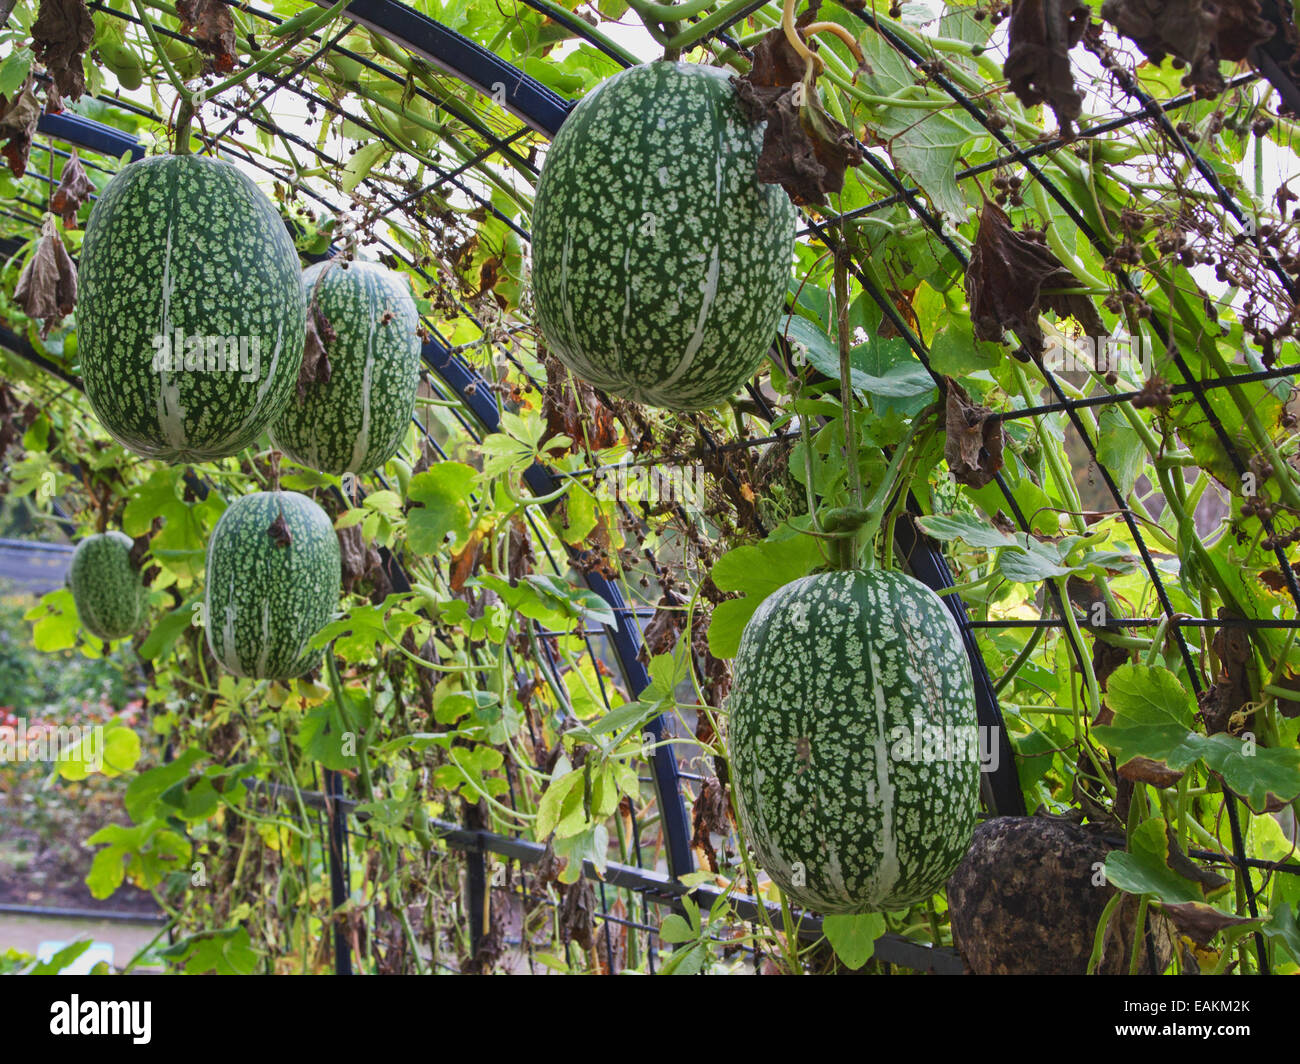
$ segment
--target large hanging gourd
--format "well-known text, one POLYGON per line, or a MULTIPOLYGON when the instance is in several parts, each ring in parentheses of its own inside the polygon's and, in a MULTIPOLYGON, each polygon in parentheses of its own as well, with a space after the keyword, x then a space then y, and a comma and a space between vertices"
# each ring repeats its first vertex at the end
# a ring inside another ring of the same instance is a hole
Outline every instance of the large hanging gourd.
POLYGON ((219 519, 208 544, 205 583, 205 614, 208 645, 217 661, 232 674, 261 679, 289 679, 303 674, 318 665, 322 653, 309 647, 309 640, 330 620, 337 607, 341 586, 340 549, 330 518, 314 501, 296 492, 260 492, 235 499, 219 519))
POLYGON ((781 188, 759 182, 755 173, 763 131, 742 113, 726 71, 688 63, 656 62, 625 69, 590 92, 570 113, 547 153, 532 213, 533 288, 537 319, 547 345, 577 376, 616 395, 676 411, 700 410, 729 398, 754 373, 775 336, 791 271, 795 213, 781 188))
POLYGON ((979 805, 979 763, 972 673, 956 625, 938 596, 917 581, 896 571, 869 570, 820 573, 784 585, 762 603, 745 629, 735 661, 735 678, 727 704, 730 772, 746 838, 761 866, 794 901, 817 912, 838 914, 897 909, 922 901, 941 888, 966 851, 979 805))
POLYGON ((411 423, 419 377, 420 350, 418 313, 406 279, 379 265, 357 261, 347 263, 329 261, 311 265, 303 272, 302 281, 310 312, 322 318, 328 335, 321 338, 329 371, 302 383, 300 395, 292 399, 270 427, 272 442, 293 459, 327 474, 358 473, 377 468, 396 453, 411 423))
POLYGON ((78 340, 86 396, 107 433, 142 456, 176 462, 201 461, 232 455, 254 442, 292 395, 302 359, 305 313, 298 258, 282 218, 252 179, 227 161, 182 154, 147 158, 124 167, 97 201, 88 221, 79 265, 78 340))

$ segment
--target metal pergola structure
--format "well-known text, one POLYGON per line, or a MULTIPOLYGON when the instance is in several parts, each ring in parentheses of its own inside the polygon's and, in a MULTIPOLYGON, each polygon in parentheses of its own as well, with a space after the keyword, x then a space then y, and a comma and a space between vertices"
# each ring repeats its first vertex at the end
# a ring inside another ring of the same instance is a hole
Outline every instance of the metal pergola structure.
MULTIPOLYGON (((347 17, 499 103, 527 129, 552 138, 572 104, 478 44, 395 0, 357 0, 346 8, 347 17)), ((1200 676, 1183 628, 1224 623, 1179 614, 1133 513, 1080 418, 1079 410, 1135 397, 1118 391, 1085 399, 1071 399, 1051 369, 1041 370, 1055 401, 1002 415, 1006 420, 1064 412, 1086 446, 1134 542, 1162 610, 1159 618, 1108 617, 1103 625, 1079 624, 1083 631, 1166 623, 1197 694, 1201 691, 1200 676)), ((1106 241, 1034 160, 1067 146, 1062 137, 1020 146, 934 61, 863 9, 856 16, 979 125, 999 146, 999 158, 958 172, 962 181, 1010 163, 1022 165, 1088 241, 1105 253, 1106 241)), ((659 743, 652 758, 652 778, 662 814, 668 871, 610 864, 604 881, 637 891, 651 903, 672 905, 685 890, 677 880, 694 869, 683 771, 671 744, 659 743)), ((993 816, 1025 813, 1015 760, 992 682, 975 639, 978 628, 1011 626, 1018 622, 972 621, 958 593, 943 597, 959 627, 976 679, 978 724, 993 731, 1000 743, 998 769, 982 778, 985 807, 993 816)), ((475 424, 461 418, 463 429, 476 438, 499 428, 501 407, 490 382, 441 335, 435 322, 422 359, 440 393, 456 397, 474 416, 475 424)), ((1119 79, 1136 106, 1132 112, 1083 132, 1089 136, 1150 120, 1183 153, 1227 214, 1243 225, 1247 214, 1167 115, 1194 102, 1191 94, 1158 104, 1135 81, 1119 79)), ((627 601, 619 584, 594 571, 582 573, 587 585, 609 605, 617 621, 607 632, 628 692, 635 698, 650 682, 641 654, 641 612, 627 601)), ((451 823, 439 823, 436 830, 449 846, 465 851, 470 860, 468 910, 478 912, 488 890, 483 855, 489 851, 523 863, 539 859, 543 845, 451 823)), ((1300 366, 1286 365, 1230 379, 1199 379, 1158 321, 1152 326, 1187 381, 1179 387, 1197 404, 1240 473, 1242 463, 1206 395, 1209 390, 1294 376, 1300 366)), ((858 217, 903 202, 965 270, 969 260, 943 219, 869 147, 862 145, 865 161, 894 192, 851 214, 858 217)), ((119 130, 75 114, 42 115, 38 129, 54 140, 112 157, 144 154, 139 141, 119 130)), ((328 813, 336 904, 345 899, 349 802, 337 773, 326 773, 323 791, 306 794, 312 807, 328 813)), ((944 554, 903 514, 896 522, 895 539, 911 573, 936 591, 954 586, 944 554)), ((877 958, 912 969, 959 973, 962 964, 955 953, 888 935, 877 943, 877 958)), ((942 389, 943 377, 931 368, 928 348, 891 299, 865 272, 851 265, 854 277, 942 389)), ((1078 665, 1088 653, 1063 619, 1070 605, 1048 584, 1055 616, 1029 623, 1061 630, 1078 665)), ((1236 796, 1225 792, 1235 867, 1241 870, 1267 863, 1247 858, 1236 796)), ((0 329, 0 344, 69 380, 19 336, 0 329)), ((993 479, 1017 528, 1028 532, 1031 524, 1001 472, 993 479)), ((560 479, 544 465, 534 465, 524 476, 538 498, 553 493, 560 479)), ((1274 551, 1287 591, 1300 609, 1300 584, 1281 546, 1274 551)), ((834 250, 838 245, 833 224, 809 217, 804 233, 834 250)), ((477 131, 502 153, 521 131, 506 137, 484 126, 477 131)), ((577 17, 568 28, 626 65, 626 57, 608 52, 577 17)), ((409 588, 398 557, 384 559, 395 589, 409 588)), ((235 121, 259 122, 251 105, 239 109, 215 100, 235 121)), ((1269 255, 1264 262, 1292 294, 1295 283, 1269 255)), ((1258 914, 1254 888, 1248 875, 1243 876, 1248 912, 1258 914)), ((335 962, 345 971, 348 945, 338 933, 335 962)), ((747 9, 710 32, 718 38, 750 13, 747 9)), ((756 902, 732 897, 741 915, 754 914, 756 902)), ((1262 935, 1254 935, 1261 968, 1268 970, 1262 935)), ((668 724, 662 717, 651 726, 657 740, 667 734, 668 724)), ((1123 271, 1116 273, 1121 287, 1136 292, 1134 282, 1123 271)), ((242 4, 248 12, 275 23, 277 16, 242 4)), ((809 917, 803 928, 816 935, 820 922, 809 917)), ((439 178, 454 187, 459 176, 452 170, 439 178)), ((306 189, 327 210, 340 207, 306 189)), ((322 34, 312 42, 343 50, 322 34)), ((120 12, 92 3, 95 10, 126 18, 120 12)), ((552 8, 524 0, 530 6, 554 16, 552 8)), ((1300 621, 1280 619, 1276 626, 1300 627, 1300 621)), ((1243 75, 1231 84, 1248 85, 1255 76, 1243 75)), ((1277 867, 1294 872, 1300 865, 1288 862, 1277 867)), ((366 119, 346 115, 364 128, 366 119)), ((299 92, 282 79, 276 85, 299 92)), ((256 167, 257 159, 236 157, 256 167)))

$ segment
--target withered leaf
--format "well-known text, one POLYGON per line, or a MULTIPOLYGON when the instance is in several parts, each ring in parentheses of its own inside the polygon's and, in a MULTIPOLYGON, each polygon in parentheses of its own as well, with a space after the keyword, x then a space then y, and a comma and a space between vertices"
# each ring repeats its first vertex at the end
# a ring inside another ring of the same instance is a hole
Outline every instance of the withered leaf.
POLYGON ((988 408, 973 403, 962 386, 950 378, 946 378, 947 389, 945 454, 950 470, 958 482, 976 488, 982 487, 991 481, 1002 467, 1004 438, 1001 420, 988 408))
POLYGON ((694 803, 692 813, 693 831, 691 847, 704 858, 711 872, 718 872, 717 856, 710 835, 726 835, 730 832, 729 814, 730 806, 724 786, 716 776, 710 776, 703 781, 699 794, 694 803))
POLYGON ((223 73, 233 71, 236 60, 236 43, 233 19, 229 9, 223 0, 178 0, 177 9, 182 21, 182 32, 190 34, 200 50, 212 57, 209 62, 216 71, 223 73))
POLYGON ((1300 676, 1288 670, 1284 675, 1274 681, 1273 685, 1295 693, 1295 698, 1291 699, 1279 697, 1276 704, 1278 709, 1285 717, 1292 719, 1300 715, 1300 676))
POLYGON ((643 633, 643 645, 639 655, 643 663, 648 663, 651 657, 672 652, 677 642, 678 636, 685 624, 685 613, 682 609, 683 599, 669 589, 661 596, 655 612, 643 633))
POLYGON ((28 427, 36 416, 36 408, 31 404, 22 404, 18 397, 6 383, 0 380, 0 457, 13 444, 21 440, 28 427))
POLYGON ((507 547, 507 576, 512 584, 533 571, 533 566, 536 560, 528 530, 522 518, 516 515, 511 519, 507 547))
MULTIPOLYGON (((814 85, 804 83, 805 63, 788 41, 781 28, 772 29, 755 47, 751 73, 732 79, 741 108, 753 122, 767 121, 757 167, 758 179, 765 183, 780 184, 795 204, 825 204, 827 194, 841 191, 847 166, 860 165, 865 157, 852 131, 826 113, 814 85)), ((810 4, 796 22, 797 27, 810 24, 819 8, 819 0, 810 4)))
POLYGON ((567 948, 568 942, 575 942, 586 950, 591 950, 595 928, 594 917, 595 903, 594 892, 589 879, 581 877, 575 883, 558 885, 562 895, 558 909, 560 938, 567 948))
POLYGON ((336 530, 340 551, 343 590, 350 593, 358 581, 365 575, 368 565, 368 554, 359 524, 336 530))
POLYGON ((79 159, 75 148, 64 165, 60 183, 51 200, 51 209, 61 214, 65 230, 77 228, 77 212, 88 200, 95 189, 79 159))
POLYGON ((95 29, 92 17, 84 0, 41 0, 38 17, 32 27, 33 51, 35 58, 44 65, 54 81, 55 91, 50 94, 50 109, 53 113, 62 109, 57 96, 78 100, 85 89, 83 62, 83 54, 93 41, 95 29))
POLYGON ((1075 85, 1068 53, 1080 40, 1089 22, 1089 7, 1074 0, 1015 0, 1010 20, 1008 57, 1004 65, 1004 73, 1012 90, 1021 102, 1029 107, 1046 101, 1052 109, 1063 132, 1069 132, 1073 122, 1081 114, 1082 98, 1075 85))
POLYGON ((1040 311, 1051 310, 1059 316, 1073 316, 1090 336, 1106 335, 1106 329, 1090 297, 1082 294, 1043 294, 1043 289, 1068 289, 1080 283, 1048 247, 1041 233, 1015 231, 1007 215, 995 204, 985 200, 980 216, 980 224, 965 281, 975 335, 982 340, 1002 343, 1005 330, 1017 333, 1032 356, 1042 355, 1045 341, 1037 319, 1040 311))
POLYGON ((465 583, 478 567, 483 549, 481 530, 475 529, 471 534, 466 546, 458 553, 452 556, 449 584, 453 592, 458 592, 463 589, 465 583))
POLYGON ((1252 919, 1225 913, 1207 904, 1194 902, 1178 903, 1161 902, 1161 907, 1182 933, 1201 946, 1207 946, 1217 933, 1227 928, 1252 923, 1252 919))
POLYGON ((276 547, 286 547, 292 543, 292 534, 288 528, 283 512, 281 510, 267 529, 267 534, 272 540, 276 547))
MULTIPOLYGON (((1236 735, 1246 728, 1246 704, 1252 700, 1251 676, 1252 654, 1249 638, 1244 629, 1236 626, 1224 626, 1216 632, 1210 645, 1221 666, 1212 685, 1198 695, 1199 714, 1209 735, 1225 732, 1236 735)), ((1221 607, 1218 612, 1219 620, 1228 619, 1234 615, 1221 607)))
POLYGON ((1095 675, 1101 691, 1105 692, 1111 674, 1122 665, 1130 661, 1132 654, 1131 650, 1095 639, 1092 660, 1095 675))
POLYGON ((1211 898, 1223 892, 1229 885, 1230 881, 1218 873, 1195 862, 1184 853, 1172 828, 1166 825, 1166 836, 1168 855, 1167 863, 1172 870, 1200 885, 1206 897, 1211 898))
POLYGON ((325 315, 313 299, 308 308, 303 357, 297 381, 297 394, 300 401, 305 399, 312 383, 328 383, 332 374, 332 367, 325 348, 336 339, 336 334, 325 315))
POLYGON ((75 308, 77 294, 77 272, 52 216, 47 216, 42 226, 42 234, 32 254, 19 277, 14 293, 14 300, 27 315, 42 322, 40 333, 42 338, 46 337, 54 326, 75 308))
POLYGON ((557 436, 567 436, 571 442, 566 448, 545 448, 555 459, 574 450, 599 451, 613 446, 619 441, 619 432, 611 409, 592 386, 570 374, 555 357, 546 352, 543 358, 546 375, 546 385, 543 391, 542 413, 547 425, 546 439, 557 436))
POLYGON ((1170 768, 1161 762, 1141 756, 1137 756, 1123 764, 1118 771, 1121 777, 1137 782, 1144 782, 1160 788, 1172 787, 1181 779, 1184 773, 1170 768))
POLYGON ((32 82, 30 78, 11 99, 0 94, 0 138, 4 138, 6 142, 2 150, 8 165, 15 177, 21 178, 25 173, 33 134, 41 112, 40 104, 32 90, 32 82))
POLYGON ((1246 58, 1251 48, 1272 38, 1277 29, 1262 17, 1259 0, 1106 0, 1101 9, 1102 17, 1114 25, 1121 34, 1131 39, 1151 62, 1159 65, 1168 54, 1187 64, 1188 71, 1181 81, 1203 95, 1218 95, 1225 86, 1218 68, 1219 59, 1238 61, 1246 58))

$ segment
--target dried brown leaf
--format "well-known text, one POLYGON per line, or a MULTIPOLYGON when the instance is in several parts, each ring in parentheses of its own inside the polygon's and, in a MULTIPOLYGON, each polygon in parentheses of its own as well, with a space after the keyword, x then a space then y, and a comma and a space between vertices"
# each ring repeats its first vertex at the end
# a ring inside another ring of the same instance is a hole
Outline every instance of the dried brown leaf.
POLYGON ((947 378, 946 434, 945 454, 950 470, 958 482, 976 488, 982 487, 991 481, 1003 464, 1003 431, 1001 421, 991 409, 973 403, 964 389, 954 380, 947 378))
POLYGON ((1101 336, 1107 332, 1092 300, 1084 294, 1044 294, 1043 289, 1066 289, 1079 286, 1078 281, 1049 249, 1041 233, 1014 230, 1007 215, 996 205, 986 200, 980 215, 980 223, 965 282, 975 334, 983 340, 1002 343, 1006 330, 1018 334, 1030 356, 1041 355, 1045 341, 1037 318, 1042 311, 1051 310, 1059 316, 1073 316, 1090 336, 1101 336))
POLYGON ((725 787, 716 776, 710 776, 703 781, 699 794, 695 800, 692 812, 693 832, 691 846, 706 862, 710 871, 715 873, 719 871, 716 853, 711 840, 711 835, 727 835, 730 831, 730 805, 725 787))
POLYGON ((42 227, 42 234, 32 254, 20 275, 14 293, 14 300, 27 315, 42 322, 40 333, 44 339, 53 327, 75 308, 77 294, 77 272, 52 216, 47 216, 42 227))
MULTIPOLYGON (((1235 735, 1240 734, 1246 727, 1248 712, 1245 707, 1252 699, 1252 686, 1251 677, 1253 657, 1249 639, 1245 629, 1235 626, 1224 626, 1217 631, 1211 642, 1211 647, 1219 662, 1219 669, 1211 686, 1202 691, 1198 697, 1199 714, 1209 735, 1225 732, 1235 735)), ((1232 616, 1229 611, 1219 608, 1218 617, 1222 620, 1232 616)))
POLYGON ((33 82, 29 79, 11 99, 0 94, 0 137, 6 141, 2 151, 13 176, 20 178, 25 174, 33 134, 41 113, 40 104, 32 90, 33 82))
POLYGON ((1207 904, 1194 902, 1180 903, 1162 903, 1161 908, 1181 932, 1199 945, 1207 946, 1217 933, 1225 929, 1253 922, 1251 918, 1235 916, 1221 911, 1207 904))
MULTIPOLYGON (((814 85, 804 82, 805 64, 779 27, 770 31, 755 47, 751 72, 732 80, 741 107, 753 122, 767 122, 757 166, 758 179, 765 183, 780 184, 795 204, 825 204, 827 194, 841 191, 847 167, 862 164, 864 157, 860 146, 852 131, 826 113, 814 85)), ((813 21, 820 1, 811 3, 795 24, 800 27, 813 21)))
POLYGON ((281 511, 267 528, 267 534, 272 540, 276 547, 286 547, 292 543, 292 534, 288 528, 283 512, 281 511))
POLYGON ((1239 61, 1246 58, 1252 48, 1271 39, 1277 31, 1273 24, 1262 18, 1259 0, 1106 0, 1101 9, 1102 17, 1114 25, 1121 34, 1131 39, 1151 62, 1158 64, 1169 55, 1189 67, 1182 84, 1206 96, 1218 95, 1225 87, 1219 68, 1219 60, 1239 61))
POLYGON ((87 202, 95 189, 79 159, 75 149, 64 166, 60 183, 51 200, 51 209, 61 214, 65 230, 77 228, 77 211, 87 202))
POLYGON ((38 17, 32 27, 33 51, 36 59, 43 64, 54 81, 54 91, 50 93, 49 108, 53 113, 62 110, 59 95, 77 101, 85 90, 83 55, 94 39, 94 23, 85 0, 41 0, 38 17))
POLYGON ((1082 97, 1075 86, 1068 53, 1080 40, 1089 22, 1089 7, 1073 0, 1015 0, 1010 20, 1008 57, 1003 68, 1012 90, 1027 107, 1046 102, 1051 107, 1062 130, 1068 132, 1081 113, 1082 97))
POLYGON ((303 357, 297 381, 297 394, 300 401, 305 399, 312 385, 316 383, 328 383, 332 374, 332 367, 327 354, 327 346, 335 340, 337 334, 314 299, 308 307, 303 357))
POLYGON ((1121 777, 1137 782, 1144 782, 1160 788, 1166 788, 1175 785, 1182 777, 1184 773, 1170 768, 1161 762, 1139 756, 1131 759, 1121 766, 1118 771, 1121 777))
POLYGON ((211 57, 210 64, 218 72, 225 73, 233 71, 236 60, 236 45, 234 25, 230 10, 222 0, 178 0, 177 9, 182 21, 182 32, 190 34, 198 48, 211 57))

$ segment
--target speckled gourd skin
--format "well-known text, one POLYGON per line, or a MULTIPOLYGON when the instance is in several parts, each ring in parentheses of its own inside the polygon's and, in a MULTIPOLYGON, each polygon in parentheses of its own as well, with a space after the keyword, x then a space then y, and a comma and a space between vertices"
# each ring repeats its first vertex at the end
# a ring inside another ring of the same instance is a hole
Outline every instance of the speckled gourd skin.
POLYGON ((147 590, 143 585, 140 571, 129 561, 133 541, 120 531, 111 531, 83 538, 74 550, 66 582, 73 595, 79 619, 84 627, 99 638, 112 641, 129 637, 141 626, 147 614, 147 590))
POLYGON ((735 679, 727 705, 730 764, 734 792, 747 840, 762 867, 798 905, 827 914, 899 909, 926 899, 942 886, 967 849, 979 806, 979 764, 976 758, 914 762, 897 755, 898 725, 914 733, 918 714, 925 724, 975 728, 973 678, 956 625, 938 597, 911 577, 891 571, 817 573, 781 587, 763 602, 746 627, 735 662, 735 679))
POLYGON ((219 519, 208 544, 205 584, 206 630, 209 647, 220 665, 235 675, 264 679, 289 679, 303 674, 318 665, 321 651, 309 649, 308 642, 332 617, 340 596, 341 572, 338 540, 328 516, 313 500, 294 492, 262 492, 236 498, 219 519), (282 511, 292 541, 279 546, 268 531, 282 511))
POLYGON ((367 262, 337 263, 321 262, 308 267, 301 275, 309 307, 314 298, 336 336, 325 348, 332 368, 329 380, 310 383, 302 400, 295 395, 270 427, 272 442, 294 460, 331 475, 376 469, 396 453, 410 425, 419 377, 420 351, 418 313, 406 280, 382 266, 367 262))
POLYGON ((79 266, 78 337, 85 390, 97 417, 109 435, 141 455, 173 462, 203 461, 234 454, 255 441, 293 393, 302 357, 305 315, 298 257, 281 217, 252 179, 227 162, 198 156, 157 156, 129 164, 112 181, 95 205, 88 220, 79 266), (177 329, 185 336, 255 337, 261 345, 257 380, 241 381, 244 372, 155 369, 155 335, 175 336, 177 329))
POLYGON ((763 131, 741 113, 726 71, 694 64, 655 62, 621 71, 585 96, 566 119, 549 150, 538 185, 532 217, 532 282, 537 320, 548 346, 577 376, 616 395, 675 411, 700 410, 727 399, 754 373, 774 338, 791 271, 795 212, 782 188, 758 182, 755 169, 763 131))

